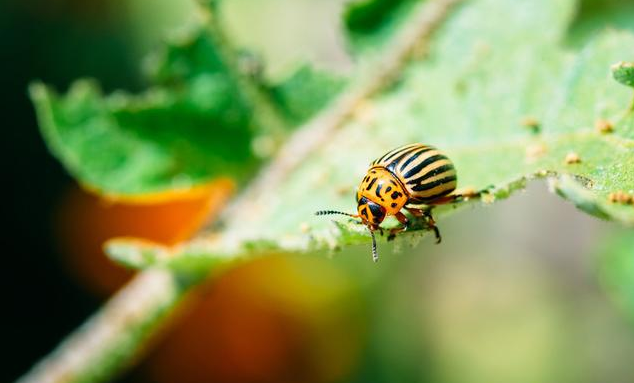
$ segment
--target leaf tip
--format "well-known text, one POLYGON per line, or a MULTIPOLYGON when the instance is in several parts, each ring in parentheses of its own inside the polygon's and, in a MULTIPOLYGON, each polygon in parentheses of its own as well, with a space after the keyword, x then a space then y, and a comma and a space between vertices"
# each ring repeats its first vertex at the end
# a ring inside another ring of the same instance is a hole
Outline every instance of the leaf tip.
POLYGON ((35 102, 39 101, 46 97, 48 90, 47 86, 43 82, 39 80, 33 80, 28 86, 28 93, 32 101, 35 102))

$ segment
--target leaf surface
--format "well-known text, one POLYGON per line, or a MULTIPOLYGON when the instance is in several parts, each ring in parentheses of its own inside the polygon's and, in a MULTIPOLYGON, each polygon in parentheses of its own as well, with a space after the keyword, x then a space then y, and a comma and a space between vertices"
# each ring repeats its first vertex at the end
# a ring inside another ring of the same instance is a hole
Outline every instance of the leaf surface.
POLYGON ((199 10, 201 21, 187 30, 171 38, 166 45, 147 60, 146 67, 151 87, 138 95, 120 91, 105 96, 94 80, 80 80, 71 86, 67 94, 61 95, 42 83, 34 83, 31 87, 31 97, 35 105, 41 131, 51 150, 79 182, 98 193, 114 196, 126 196, 188 188, 226 175, 242 182, 253 173, 262 158, 268 156, 293 127, 310 117, 338 93, 345 81, 342 77, 319 72, 307 65, 279 83, 269 84, 261 75, 257 58, 230 46, 205 8, 199 10))
MULTIPOLYGON (((488 202, 508 196, 524 186, 525 180, 536 177, 551 178, 553 190, 585 211, 605 219, 634 225, 634 209, 631 205, 609 202, 610 194, 620 190, 632 192, 634 188, 634 143, 633 118, 628 109, 633 90, 613 80, 609 68, 616 62, 629 59, 634 49, 634 36, 626 31, 604 30, 577 47, 570 47, 566 42, 577 4, 574 0, 549 1, 473 0, 459 6, 433 39, 426 57, 415 59, 403 65, 393 86, 365 101, 345 124, 331 136, 327 143, 305 157, 299 166, 287 172, 282 182, 266 185, 250 194, 224 221, 221 233, 212 237, 203 236, 174 250, 157 262, 186 262, 186 258, 201 259, 217 257, 232 258, 272 248, 293 251, 341 246, 368 240, 365 228, 343 219, 332 220, 312 216, 316 210, 329 209, 355 212, 354 191, 371 161, 394 147, 413 142, 432 144, 443 150, 457 164, 459 187, 487 191, 484 200, 488 202), (594 127, 597 120, 608 120, 613 127, 611 132, 601 132, 594 127), (492 23, 489 18, 492 14, 505 15, 492 23)), ((125 242, 114 242, 110 251, 117 256, 123 248, 131 254, 125 242)), ((146 256, 137 266, 149 264, 146 256)), ((391 219, 386 227, 396 225, 391 219)))

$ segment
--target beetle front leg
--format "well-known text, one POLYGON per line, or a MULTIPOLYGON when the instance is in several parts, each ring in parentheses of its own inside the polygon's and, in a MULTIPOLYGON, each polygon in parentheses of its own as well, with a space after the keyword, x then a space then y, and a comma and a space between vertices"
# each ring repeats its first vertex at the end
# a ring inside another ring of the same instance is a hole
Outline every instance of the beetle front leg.
POLYGON ((403 225, 400 227, 390 229, 390 232, 388 237, 388 241, 390 241, 394 239, 398 233, 405 231, 406 231, 409 225, 409 220, 403 213, 399 212, 395 214, 396 219, 403 225))
POLYGON ((416 217, 423 217, 426 219, 428 227, 433 230, 435 235, 437 244, 441 243, 442 239, 438 228, 436 225, 435 221, 432 216, 431 212, 431 208, 423 209, 410 208, 406 208, 406 210, 416 217))

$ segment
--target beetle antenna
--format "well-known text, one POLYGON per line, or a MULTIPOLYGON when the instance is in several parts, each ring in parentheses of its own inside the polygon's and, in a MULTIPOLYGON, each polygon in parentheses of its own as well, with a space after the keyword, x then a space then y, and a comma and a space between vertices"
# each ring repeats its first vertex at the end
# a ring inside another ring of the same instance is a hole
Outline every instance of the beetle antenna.
POLYGON ((332 215, 336 214, 350 216, 348 217, 358 218, 358 215, 355 215, 348 213, 338 211, 330 210, 321 210, 323 211, 319 211, 315 212, 315 215, 319 216, 324 215, 332 215))
POLYGON ((372 254, 373 260, 375 263, 378 262, 378 255, 376 242, 375 237, 373 230, 369 229, 372 239, 372 254))

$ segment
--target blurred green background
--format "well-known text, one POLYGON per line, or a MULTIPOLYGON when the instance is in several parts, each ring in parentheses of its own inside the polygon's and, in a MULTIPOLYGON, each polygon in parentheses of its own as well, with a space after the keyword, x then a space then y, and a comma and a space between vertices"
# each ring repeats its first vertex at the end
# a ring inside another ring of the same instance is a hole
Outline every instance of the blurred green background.
MULTIPOLYGON (((523 194, 489 207, 478 207, 453 215, 439 223, 445 241, 438 247, 427 237, 411 247, 381 245, 382 261, 378 267, 370 262, 369 246, 357 247, 330 255, 271 256, 243 265, 202 288, 141 364, 121 378, 120 382, 547 382, 634 382, 634 328, 628 316, 634 267, 629 260, 633 243, 619 227, 587 216, 546 191, 544 183, 534 183, 523 194)), ((146 234, 161 237, 195 215, 196 203, 142 208, 109 206, 79 190, 47 151, 39 134, 25 87, 37 78, 64 90, 73 79, 86 76, 97 78, 107 92, 115 89, 140 90, 145 84, 140 63, 170 33, 176 33, 190 20, 193 4, 166 0, 26 1, 11 0, 0 3, 2 86, 5 134, 1 151, 7 174, 4 219, 5 234, 3 290, 8 293, 2 317, 3 358, 0 381, 12 381, 48 352, 127 279, 130 274, 106 262, 98 243, 112 235, 137 234, 157 219, 164 221, 146 234)), ((343 0, 233 0, 223 6, 232 40, 260 54, 269 63, 265 73, 273 78, 289 72, 301 57, 344 74, 351 66, 339 28, 343 0)))

